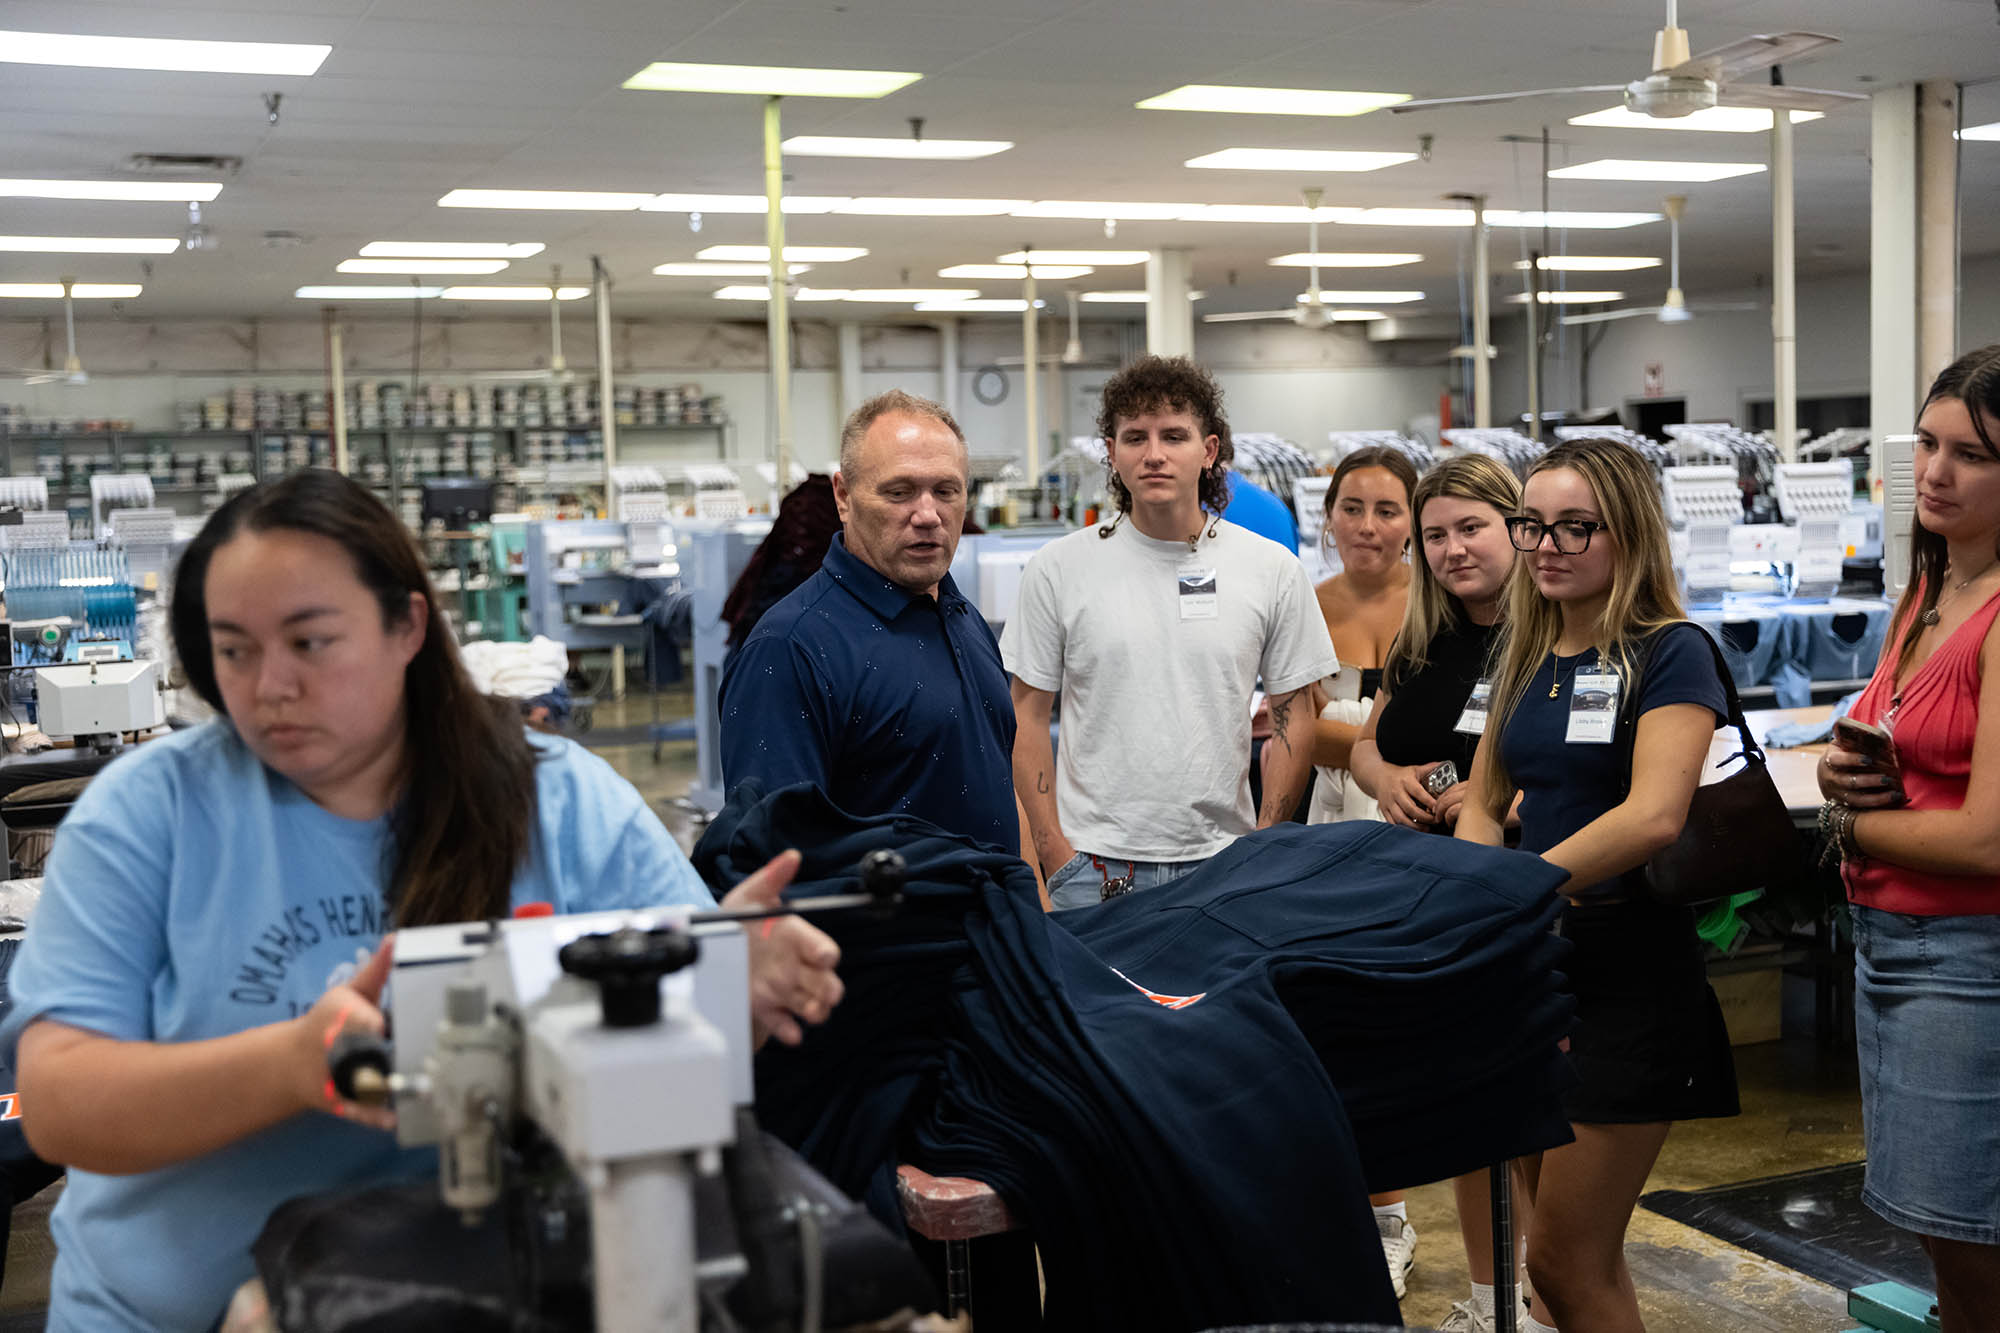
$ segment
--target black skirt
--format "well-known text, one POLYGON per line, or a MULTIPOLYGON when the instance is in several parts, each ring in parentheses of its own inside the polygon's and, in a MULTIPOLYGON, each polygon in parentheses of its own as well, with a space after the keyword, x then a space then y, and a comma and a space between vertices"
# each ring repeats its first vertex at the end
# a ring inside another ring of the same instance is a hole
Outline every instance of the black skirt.
POLYGON ((1733 1059, 1719 1003, 1707 979, 1702 943, 1695 931, 1693 910, 1637 901, 1566 909, 1559 930, 1575 944, 1569 972, 1578 1007, 1569 1055, 1579 1083, 1564 1098, 1564 1109, 1572 1123, 1645 1123, 1731 1116, 1740 1111, 1733 1059))

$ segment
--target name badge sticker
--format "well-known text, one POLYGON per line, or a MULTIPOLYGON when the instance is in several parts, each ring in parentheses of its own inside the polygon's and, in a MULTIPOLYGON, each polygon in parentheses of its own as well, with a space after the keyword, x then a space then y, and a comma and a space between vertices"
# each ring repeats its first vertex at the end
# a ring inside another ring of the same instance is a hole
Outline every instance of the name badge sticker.
POLYGON ((1476 682, 1454 727, 1454 732, 1475 736, 1483 735, 1486 727, 1492 681, 1483 678, 1476 682))
POLYGON ((1182 622, 1197 620, 1212 620, 1218 617, 1217 571, 1212 567, 1184 565, 1177 572, 1179 618, 1182 622))
POLYGON ((1614 740, 1622 678, 1615 673, 1579 673, 1573 679, 1568 724, 1565 739, 1568 743, 1607 744, 1614 740))

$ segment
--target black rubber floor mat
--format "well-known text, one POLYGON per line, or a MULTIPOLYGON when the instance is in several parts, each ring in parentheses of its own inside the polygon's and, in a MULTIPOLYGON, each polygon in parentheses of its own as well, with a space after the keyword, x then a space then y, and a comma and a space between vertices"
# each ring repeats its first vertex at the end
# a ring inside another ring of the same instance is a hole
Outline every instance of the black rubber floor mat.
POLYGON ((1856 1163, 1797 1172, 1697 1191, 1660 1190, 1641 1196, 1641 1205, 1651 1210, 1843 1290, 1884 1280, 1896 1281, 1919 1291, 1931 1291, 1934 1278, 1928 1261, 1915 1237, 1880 1218, 1861 1201, 1864 1164, 1856 1163))

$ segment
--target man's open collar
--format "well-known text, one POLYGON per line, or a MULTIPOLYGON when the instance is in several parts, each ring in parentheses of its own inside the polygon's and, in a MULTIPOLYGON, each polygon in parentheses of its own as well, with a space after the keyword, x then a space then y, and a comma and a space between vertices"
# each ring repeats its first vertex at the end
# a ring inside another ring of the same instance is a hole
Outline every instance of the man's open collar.
MULTIPOLYGON (((904 589, 851 553, 845 546, 844 532, 836 532, 832 539, 822 567, 833 580, 885 623, 892 622, 914 602, 930 600, 925 594, 904 589)), ((941 610, 955 609, 966 602, 948 571, 940 583, 938 603, 941 610)))

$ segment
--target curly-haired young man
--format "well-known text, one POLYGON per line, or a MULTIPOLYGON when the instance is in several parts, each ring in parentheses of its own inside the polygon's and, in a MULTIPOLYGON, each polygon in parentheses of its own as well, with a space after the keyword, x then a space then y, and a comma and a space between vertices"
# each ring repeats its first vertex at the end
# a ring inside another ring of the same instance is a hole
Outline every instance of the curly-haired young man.
POLYGON ((1098 425, 1110 455, 1107 486, 1118 513, 1108 525, 1071 534, 1039 550, 1023 573, 1018 607, 1000 641, 1018 719, 1012 770, 1055 907, 1080 907, 1184 874, 1243 834, 1288 818, 1306 784, 1314 720, 1303 699, 1308 684, 1339 669, 1304 569, 1283 547, 1219 519, 1228 502, 1227 465, 1233 453, 1218 385, 1189 359, 1147 356, 1106 384, 1098 425), (1253 813, 1248 786, 1252 696, 1260 675, 1271 700, 1275 762, 1266 778, 1262 813, 1253 813), (1051 703, 1062 695, 1060 767, 1048 741, 1051 703))

